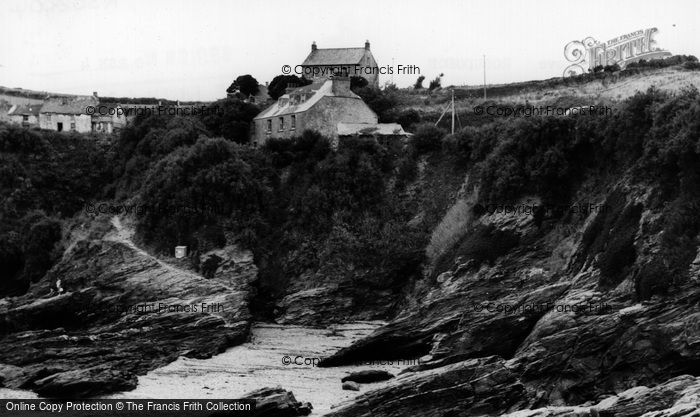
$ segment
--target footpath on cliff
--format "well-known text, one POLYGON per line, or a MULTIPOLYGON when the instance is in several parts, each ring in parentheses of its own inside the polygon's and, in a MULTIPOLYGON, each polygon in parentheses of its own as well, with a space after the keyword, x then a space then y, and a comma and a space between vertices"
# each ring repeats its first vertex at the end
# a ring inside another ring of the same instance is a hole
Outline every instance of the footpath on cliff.
POLYGON ((135 245, 132 239, 133 232, 117 218, 99 219, 74 227, 71 241, 60 262, 53 267, 40 282, 35 283, 24 296, 0 300, 0 331, 3 348, 0 352, 0 379, 4 388, 30 390, 47 397, 85 397, 136 388, 138 375, 171 362, 179 357, 208 358, 246 340, 249 334, 251 322, 249 303, 252 291, 251 282, 255 280, 257 272, 250 253, 236 251, 225 274, 208 279, 160 260, 135 245))

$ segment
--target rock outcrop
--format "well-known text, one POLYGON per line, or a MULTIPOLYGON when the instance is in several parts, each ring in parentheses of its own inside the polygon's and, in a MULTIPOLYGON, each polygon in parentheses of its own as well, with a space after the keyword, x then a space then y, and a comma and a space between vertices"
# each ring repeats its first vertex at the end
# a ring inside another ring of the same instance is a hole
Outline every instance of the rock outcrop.
POLYGON ((518 382, 516 375, 506 368, 504 361, 496 357, 490 357, 463 361, 437 369, 413 373, 392 381, 388 386, 362 394, 350 404, 333 411, 326 416, 339 417, 352 417, 389 416, 403 417, 411 415, 432 416, 458 415, 462 416, 479 415, 493 415, 519 409, 527 405, 528 397, 524 386, 518 382))
POLYGON ((344 381, 346 382, 342 382, 342 390, 359 391, 360 389, 360 387, 358 383, 351 381, 344 381))
MULTIPOLYGON (((698 376, 700 365, 700 294, 697 290, 698 274, 695 261, 689 265, 690 279, 676 282, 672 290, 643 300, 635 282, 635 270, 643 268, 657 251, 660 217, 647 209, 648 189, 631 187, 624 190, 614 189, 605 201, 611 205, 611 211, 587 213, 577 220, 569 215, 568 221, 574 223, 564 228, 551 221, 536 227, 534 217, 514 220, 505 215, 483 215, 473 221, 517 236, 518 245, 492 262, 474 262, 473 255, 463 256, 456 250, 453 266, 439 270, 419 284, 399 316, 367 337, 323 360, 320 366, 337 366, 364 360, 421 358, 420 363, 404 373, 421 381, 449 373, 454 364, 493 355, 503 358, 505 367, 527 391, 527 409, 548 406, 579 411, 608 397, 617 395, 622 405, 630 395, 634 403, 649 403, 635 394, 672 391, 668 399, 684 398, 686 375, 698 376)), ((369 392, 358 399, 353 406, 358 415, 370 415, 363 408, 372 403, 372 416, 400 415, 378 404, 399 402, 398 398, 411 396, 396 388, 392 391, 369 392)), ((472 415, 472 404, 453 405, 453 401, 443 409, 430 411, 424 415, 472 415)), ((480 236, 466 234, 458 245, 464 248, 480 247, 480 236)), ((672 408, 675 399, 655 404, 672 408)), ((621 415, 621 404, 616 411, 601 415, 621 415)))
POLYGON ((388 380, 394 378, 394 375, 387 371, 383 370, 371 370, 365 370, 353 372, 349 375, 342 378, 341 382, 351 381, 359 383, 370 383, 388 380))
MULTIPOLYGON (((242 398, 247 399, 252 399, 256 401, 256 407, 255 412, 248 415, 260 417, 288 417, 305 416, 311 413, 313 408, 310 403, 302 403, 296 400, 292 392, 284 390, 280 387, 271 388, 263 388, 247 394, 242 398)), ((228 414, 220 414, 219 416, 230 415, 228 414)), ((229 413, 233 415, 236 413, 229 413)))
POLYGON ((48 397, 82 397, 132 389, 136 386, 136 376, 168 363, 180 356, 207 358, 247 339, 250 325, 249 301, 251 296, 251 282, 256 278, 256 269, 252 264, 225 279, 206 279, 194 273, 174 267, 152 256, 135 246, 117 221, 117 227, 106 236, 78 239, 54 268, 24 296, 5 300, 0 306, 0 380, 4 387, 27 389, 48 397), (65 292, 57 295, 54 290, 58 278, 65 292))
POLYGON ((624 417, 695 417, 700 416, 700 378, 683 375, 651 388, 643 386, 635 387, 605 399, 596 404, 585 406, 559 407, 550 407, 519 411, 507 414, 503 417, 603 417, 607 416, 624 417))

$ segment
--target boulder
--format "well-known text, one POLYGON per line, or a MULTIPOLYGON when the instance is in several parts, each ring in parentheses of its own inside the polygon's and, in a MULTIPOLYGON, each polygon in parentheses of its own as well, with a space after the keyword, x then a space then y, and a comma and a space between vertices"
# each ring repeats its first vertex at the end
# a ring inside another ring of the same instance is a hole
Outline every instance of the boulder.
POLYGON ((383 381, 388 380, 395 377, 394 375, 384 370, 364 370, 360 371, 353 372, 349 375, 342 378, 341 381, 342 382, 350 381, 360 383, 369 383, 383 381))
POLYGON ((346 381, 342 383, 342 389, 344 390, 359 391, 360 389, 360 387, 358 383, 351 381, 346 381))
POLYGON ((430 416, 442 416, 497 415, 504 412, 525 407, 529 401, 526 390, 513 373, 505 367, 504 361, 497 357, 489 357, 455 363, 438 369, 418 372, 406 377, 390 381, 387 386, 361 394, 350 403, 334 410, 326 416, 331 417, 402 417, 411 415, 430 416))
MULTIPOLYGON (((306 416, 310 414, 313 408, 310 403, 302 403, 296 400, 292 392, 285 390, 279 387, 268 387, 262 388, 244 395, 241 399, 256 400, 255 412, 243 414, 256 417, 289 417, 306 416)), ((210 414, 209 417, 219 417, 232 416, 241 414, 240 412, 223 411, 210 414)))

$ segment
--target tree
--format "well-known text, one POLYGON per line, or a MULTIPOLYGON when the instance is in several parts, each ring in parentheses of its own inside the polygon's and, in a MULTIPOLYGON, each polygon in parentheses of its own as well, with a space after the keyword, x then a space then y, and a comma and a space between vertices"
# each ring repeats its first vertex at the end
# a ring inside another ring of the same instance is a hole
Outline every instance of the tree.
POLYGON ((366 86, 355 91, 362 99, 377 115, 381 123, 393 122, 394 119, 392 111, 396 106, 398 102, 398 98, 393 90, 389 88, 385 88, 383 91, 378 88, 370 86, 366 86))
POLYGON ((231 94, 236 92, 240 92, 242 94, 246 97, 252 95, 256 95, 259 91, 259 83, 255 78, 248 74, 242 75, 236 78, 226 91, 231 94))
POLYGON ((268 86, 268 93, 270 97, 274 100, 276 100, 280 97, 285 94, 286 89, 289 85, 293 85, 299 87, 311 84, 311 81, 306 79, 302 76, 303 77, 298 77, 295 75, 277 75, 268 86))
POLYGON ((425 76, 423 75, 422 75, 418 77, 414 85, 414 89, 423 89, 423 81, 425 80, 425 76))
POLYGON ((442 78, 444 74, 442 72, 441 74, 431 81, 430 80, 429 87, 428 87, 430 91, 434 90, 441 87, 441 78, 442 78))

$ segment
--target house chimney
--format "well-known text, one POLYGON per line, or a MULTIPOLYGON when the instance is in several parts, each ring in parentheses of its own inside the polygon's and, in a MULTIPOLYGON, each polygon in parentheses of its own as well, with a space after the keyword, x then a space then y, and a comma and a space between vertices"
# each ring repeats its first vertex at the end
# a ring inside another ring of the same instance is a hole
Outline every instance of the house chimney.
POLYGON ((351 96, 350 81, 350 77, 341 77, 337 76, 331 78, 332 86, 332 93, 337 96, 351 96))
POLYGON ((313 52, 317 50, 317 46, 315 41, 314 40, 311 46, 311 51, 313 52))
POLYGON ((369 40, 366 40, 365 44, 365 48, 366 50, 370 50, 370 44, 369 40))

